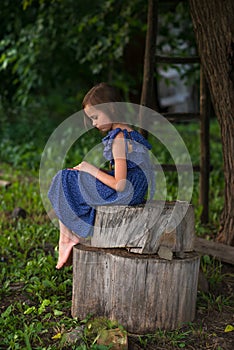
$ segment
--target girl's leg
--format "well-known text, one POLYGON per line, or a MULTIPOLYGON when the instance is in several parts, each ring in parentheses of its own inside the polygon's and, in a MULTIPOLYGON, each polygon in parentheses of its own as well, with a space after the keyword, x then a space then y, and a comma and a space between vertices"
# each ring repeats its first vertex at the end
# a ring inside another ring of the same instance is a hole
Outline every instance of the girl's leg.
POLYGON ((60 231, 59 246, 59 256, 56 268, 59 269, 65 265, 72 251, 73 246, 79 243, 79 238, 69 229, 60 221, 59 222, 60 231))

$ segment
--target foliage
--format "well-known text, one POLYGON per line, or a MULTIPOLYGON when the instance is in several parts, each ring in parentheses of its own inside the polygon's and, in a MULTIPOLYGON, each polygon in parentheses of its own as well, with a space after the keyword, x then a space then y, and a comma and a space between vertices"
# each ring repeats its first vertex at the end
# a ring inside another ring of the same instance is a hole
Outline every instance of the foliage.
POLYGON ((210 287, 213 287, 220 283, 221 281, 222 276, 221 275, 222 264, 214 259, 211 259, 210 256, 206 255, 204 255, 201 260, 201 266, 202 270, 206 277, 210 285, 210 287))
MULTIPOLYGON (((163 3, 159 3, 159 20, 158 31, 157 50, 159 54, 170 56, 177 56, 181 57, 194 56, 196 55, 196 46, 192 23, 190 16, 189 6, 188 2, 179 2, 176 6, 172 3, 163 3)), ((180 77, 189 87, 195 83, 198 84, 199 80, 199 64, 163 64, 161 68, 166 71, 170 68, 174 69, 178 72, 180 77)), ((171 84, 169 80, 165 79, 166 84, 171 84)), ((161 78, 160 73, 157 78, 161 78)))
POLYGON ((175 55, 175 56, 180 55, 185 56, 189 54, 195 54, 195 49, 196 47, 192 24, 189 13, 189 4, 187 3, 179 2, 176 6, 172 3, 165 4, 163 2, 159 4, 159 10, 160 14, 162 14, 159 18, 159 30, 158 49, 162 52, 175 55))
MULTIPOLYGON (((67 27, 67 22, 74 26, 79 19, 83 14, 83 7, 81 1, 79 5, 77 2, 68 0, 65 5, 62 1, 33 3, 31 7, 23 8, 20 0, 10 6, 8 1, 4 1, 4 10, 1 15, 8 19, 8 24, 4 30, 4 20, 1 28, 2 36, 0 44, 1 59, 0 60, 1 64, 0 68, 8 79, 6 79, 6 84, 1 92, 2 98, 6 97, 7 101, 13 97, 13 102, 25 105, 28 101, 30 92, 39 93, 43 89, 44 91, 42 95, 62 84, 65 92, 64 96, 69 93, 69 87, 72 88, 69 80, 73 79, 74 85, 78 83, 76 78, 79 74, 79 80, 81 83, 80 69, 73 57, 76 55, 75 48, 77 41, 72 44, 69 39, 71 34, 67 27), (52 64, 55 58, 56 64, 52 64)), ((89 6, 89 0, 85 3, 89 6)))
POLYGON ((143 347, 143 349, 147 349, 147 345, 154 343, 154 342, 158 344, 166 344, 171 345, 175 348, 184 348, 189 341, 189 337, 191 336, 192 330, 188 329, 184 330, 186 331, 177 331, 171 332, 173 331, 167 331, 159 330, 154 334, 146 336, 141 336, 139 337, 140 343, 143 347))
POLYGON ((4 0, 1 15, 3 19, 0 30, 0 71, 5 80, 4 85, 0 93, 3 101, 11 101, 25 105, 33 93, 34 98, 48 94, 51 90, 60 89, 62 96, 79 96, 83 86, 89 86, 93 80, 108 80, 114 74, 113 79, 123 85, 122 76, 119 69, 123 55, 124 48, 129 41, 131 33, 142 25, 138 17, 141 1, 137 0, 133 2, 105 0, 88 1, 84 2, 71 0, 61 1, 24 1, 22 6, 21 1, 17 0, 14 4, 4 0), (91 78, 93 73, 95 77, 91 78))
MULTIPOLYGON (((3 0, 0 17, 0 72, 2 84, 0 91, 1 101, 7 109, 13 105, 28 105, 35 101, 40 104, 42 100, 55 92, 63 99, 80 100, 85 90, 96 82, 105 80, 113 83, 121 89, 127 99, 131 91, 134 95, 142 82, 143 45, 146 31, 146 24, 147 2, 140 0, 129 1, 99 0, 92 1, 70 0, 28 0, 11 2, 3 0), (127 63, 126 58, 130 52, 141 52, 141 58, 132 57, 131 62, 127 63), (131 72, 132 66, 136 65, 137 60, 141 65, 131 72)), ((180 4, 176 6, 172 4, 169 8, 165 5, 159 5, 159 16, 160 20, 158 50, 163 51, 166 43, 170 43, 170 50, 174 50, 176 54, 183 55, 185 51, 194 51, 195 46, 191 28, 191 22, 186 4, 180 4)), ((182 73, 188 76, 190 68, 182 73)))

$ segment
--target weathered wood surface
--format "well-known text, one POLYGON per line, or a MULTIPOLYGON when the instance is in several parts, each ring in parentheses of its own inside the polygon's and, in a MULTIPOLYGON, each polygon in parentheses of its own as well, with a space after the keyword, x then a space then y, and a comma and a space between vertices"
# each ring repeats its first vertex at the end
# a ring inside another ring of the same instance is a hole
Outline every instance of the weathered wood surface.
POLYGON ((198 252, 204 255, 210 255, 217 259, 227 263, 232 264, 234 265, 234 247, 232 246, 228 246, 228 245, 212 241, 208 241, 208 240, 196 237, 195 242, 194 249, 198 252))
POLYGON ((193 252, 186 253, 184 259, 175 259, 171 261, 160 259, 155 255, 130 254, 124 249, 101 249, 86 246, 79 244, 73 248, 73 284, 72 307, 72 316, 82 319, 89 314, 96 316, 104 316, 119 322, 130 332, 140 334, 153 333, 157 328, 166 329, 176 329, 185 322, 191 322, 194 318, 197 293, 197 287, 199 267, 199 255, 193 252))
POLYGON ((131 249, 132 252, 143 254, 156 254, 160 246, 164 246, 169 248, 174 252, 186 251, 185 252, 193 251, 194 247, 194 211, 192 206, 186 202, 174 202, 166 203, 158 201, 154 201, 146 205, 130 206, 99 206, 97 209, 93 236, 91 238, 91 246, 95 247, 110 248, 124 247, 131 249))

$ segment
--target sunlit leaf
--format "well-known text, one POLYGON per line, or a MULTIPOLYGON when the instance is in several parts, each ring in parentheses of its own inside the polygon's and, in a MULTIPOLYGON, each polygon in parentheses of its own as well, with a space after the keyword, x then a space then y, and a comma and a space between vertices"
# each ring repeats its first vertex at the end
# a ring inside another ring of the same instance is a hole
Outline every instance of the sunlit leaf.
POLYGON ((29 307, 26 311, 25 309, 24 313, 26 315, 30 314, 36 310, 35 306, 31 306, 33 307, 29 307))
POLYGON ((234 331, 234 326, 232 325, 227 325, 224 331, 225 332, 229 332, 234 331))
POLYGON ((63 336, 62 335, 59 331, 57 334, 52 337, 52 339, 57 340, 55 339, 59 339, 63 336))
POLYGON ((54 314, 55 316, 59 316, 63 315, 64 312, 58 310, 54 310, 54 314))

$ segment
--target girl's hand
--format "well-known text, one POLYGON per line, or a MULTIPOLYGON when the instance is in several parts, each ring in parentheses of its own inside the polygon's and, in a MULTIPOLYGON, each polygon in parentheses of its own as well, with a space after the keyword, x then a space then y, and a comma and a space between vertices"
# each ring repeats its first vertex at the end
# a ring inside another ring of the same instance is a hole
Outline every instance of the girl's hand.
POLYGON ((85 161, 84 161, 72 168, 73 170, 77 170, 85 172, 92 174, 97 172, 98 170, 99 169, 89 163, 85 161))
POLYGON ((126 185, 127 173, 127 165, 125 149, 125 143, 123 133, 119 133, 116 137, 114 141, 112 146, 112 150, 115 166, 114 173, 113 175, 105 172, 91 164, 85 161, 82 162, 71 169, 72 170, 76 170, 89 173, 90 174, 109 187, 110 187, 118 192, 124 191, 126 185))

